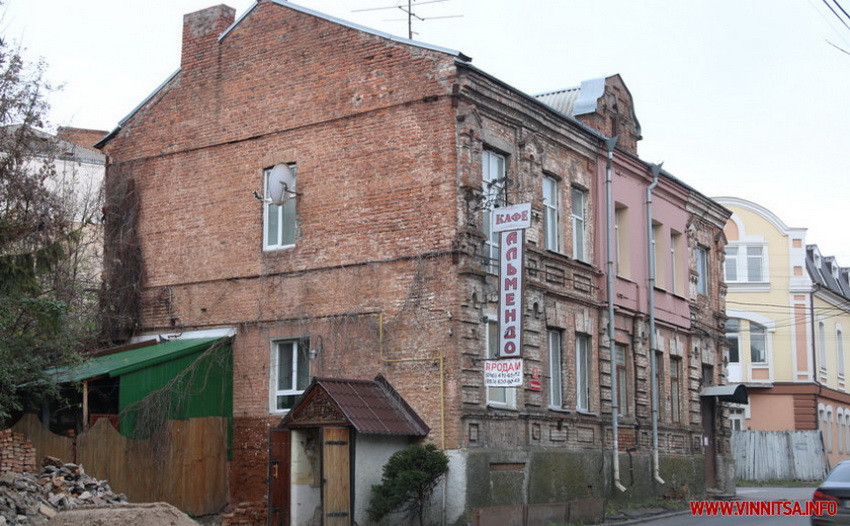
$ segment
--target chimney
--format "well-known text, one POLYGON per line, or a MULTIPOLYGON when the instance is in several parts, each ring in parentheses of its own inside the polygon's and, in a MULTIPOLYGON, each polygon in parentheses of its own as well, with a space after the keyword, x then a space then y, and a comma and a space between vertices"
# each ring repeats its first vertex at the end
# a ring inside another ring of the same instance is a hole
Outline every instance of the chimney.
POLYGON ((184 15, 182 44, 181 67, 184 72, 201 67, 215 57, 218 37, 235 21, 235 9, 222 4, 184 15))

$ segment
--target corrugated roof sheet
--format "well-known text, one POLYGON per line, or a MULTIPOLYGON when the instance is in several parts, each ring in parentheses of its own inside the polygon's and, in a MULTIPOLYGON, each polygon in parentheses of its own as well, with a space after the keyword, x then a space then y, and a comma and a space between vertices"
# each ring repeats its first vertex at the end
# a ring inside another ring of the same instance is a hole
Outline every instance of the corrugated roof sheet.
POLYGON ((281 424, 297 423, 298 415, 313 398, 310 394, 315 388, 324 390, 357 433, 381 435, 426 436, 430 429, 380 374, 375 380, 363 380, 324 378, 315 378, 298 403, 283 420, 281 424))
POLYGON ((533 96, 538 100, 549 106, 562 114, 572 117, 595 112, 597 108, 597 101, 604 94, 605 86, 605 78, 598 78, 582 81, 580 86, 567 88, 551 92, 540 94, 533 96))
POLYGON ((97 357, 89 359, 82 363, 72 367, 54 369, 48 372, 59 383, 71 382, 104 376, 117 376, 163 362, 172 360, 184 355, 203 350, 221 338, 194 339, 174 340, 159 344, 97 357))

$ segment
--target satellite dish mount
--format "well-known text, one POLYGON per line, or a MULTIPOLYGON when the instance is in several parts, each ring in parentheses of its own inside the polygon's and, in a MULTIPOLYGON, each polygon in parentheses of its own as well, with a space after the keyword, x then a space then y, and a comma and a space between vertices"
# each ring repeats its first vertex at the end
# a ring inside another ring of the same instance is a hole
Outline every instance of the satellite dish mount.
POLYGON ((268 177, 267 190, 267 200, 278 206, 282 205, 291 198, 298 194, 294 191, 295 183, 295 175, 290 167, 284 163, 279 163, 273 167, 268 177))

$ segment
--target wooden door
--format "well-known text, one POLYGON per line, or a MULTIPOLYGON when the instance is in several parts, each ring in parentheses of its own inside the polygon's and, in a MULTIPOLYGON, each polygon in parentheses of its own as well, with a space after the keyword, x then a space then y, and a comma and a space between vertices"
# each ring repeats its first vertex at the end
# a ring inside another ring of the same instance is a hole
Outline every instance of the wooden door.
POLYGON ((270 430, 269 443, 269 503, 268 526, 290 526, 290 483, 291 435, 289 430, 274 428, 270 430))
POLYGON ((714 488, 716 485, 716 444, 715 421, 715 397, 707 396, 700 399, 703 433, 703 441, 705 460, 705 479, 707 488, 714 488))
POLYGON ((322 497, 323 505, 323 526, 348 526, 352 523, 351 510, 350 442, 349 428, 331 427, 324 427, 323 432, 322 466, 323 476, 322 497))

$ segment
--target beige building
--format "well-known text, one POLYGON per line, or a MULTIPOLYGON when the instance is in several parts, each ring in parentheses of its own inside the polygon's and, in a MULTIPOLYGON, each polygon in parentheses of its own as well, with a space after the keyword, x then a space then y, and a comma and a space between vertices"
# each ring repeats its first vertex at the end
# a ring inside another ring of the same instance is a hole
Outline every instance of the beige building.
POLYGON ((745 383, 749 390, 749 404, 736 407, 731 414, 733 429, 781 430, 822 430, 824 443, 831 464, 850 456, 850 396, 847 392, 844 334, 850 329, 850 285, 847 268, 840 268, 834 258, 821 256, 817 245, 806 245, 806 228, 790 228, 771 211, 753 202, 733 197, 715 199, 733 212, 724 230, 728 242, 724 270, 728 290, 727 295, 728 383, 745 383))

